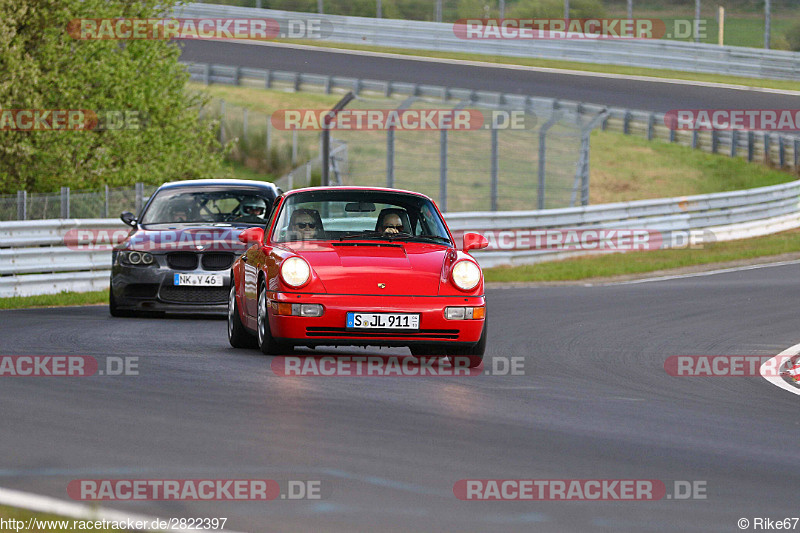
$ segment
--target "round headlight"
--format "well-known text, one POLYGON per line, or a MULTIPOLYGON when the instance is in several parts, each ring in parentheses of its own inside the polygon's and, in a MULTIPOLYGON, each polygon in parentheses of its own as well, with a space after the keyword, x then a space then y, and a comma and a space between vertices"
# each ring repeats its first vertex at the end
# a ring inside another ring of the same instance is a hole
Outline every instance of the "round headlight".
POLYGON ((148 265, 152 264, 154 260, 153 256, 149 253, 142 253, 141 255, 141 259, 143 264, 148 265))
POLYGON ((127 257, 129 263, 135 265, 139 264, 142 260, 141 254, 138 252, 130 252, 127 257))
POLYGON ((281 275, 285 283, 293 287, 299 287, 305 284, 310 278, 310 267, 306 261, 299 257, 290 257, 283 262, 281 266, 281 275))
POLYGON ((466 291, 474 289, 480 281, 481 277, 480 269, 474 262, 467 260, 461 260, 455 264, 452 270, 452 278, 455 285, 460 289, 466 291))

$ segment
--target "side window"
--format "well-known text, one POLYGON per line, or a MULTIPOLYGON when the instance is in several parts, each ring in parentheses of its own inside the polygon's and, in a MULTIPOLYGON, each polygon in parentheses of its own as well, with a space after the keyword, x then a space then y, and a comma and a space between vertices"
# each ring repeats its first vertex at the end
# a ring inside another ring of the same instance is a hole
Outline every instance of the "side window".
POLYGON ((282 198, 282 196, 278 196, 272 201, 270 214, 269 215, 265 230, 265 242, 268 237, 272 228, 278 213, 282 198))

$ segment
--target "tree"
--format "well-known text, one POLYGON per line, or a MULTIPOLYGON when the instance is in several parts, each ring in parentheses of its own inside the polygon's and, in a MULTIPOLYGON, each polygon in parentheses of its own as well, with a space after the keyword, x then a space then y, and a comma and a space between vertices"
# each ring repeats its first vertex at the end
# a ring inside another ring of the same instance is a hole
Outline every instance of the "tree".
POLYGON ((203 96, 186 88, 187 73, 178 62, 180 52, 176 44, 161 40, 75 40, 67 34, 67 26, 70 20, 84 18, 159 18, 172 11, 170 1, 155 0, 0 0, 0 104, 0 109, 83 109, 103 113, 108 111, 138 114, 142 119, 141 129, 112 129, 85 131, 0 131, 0 192, 19 190, 49 191, 65 185, 77 188, 95 188, 103 184, 122 186, 139 181, 156 184, 173 179, 188 179, 213 176, 221 169, 222 155, 214 134, 214 124, 198 122, 198 107, 204 103, 203 96))

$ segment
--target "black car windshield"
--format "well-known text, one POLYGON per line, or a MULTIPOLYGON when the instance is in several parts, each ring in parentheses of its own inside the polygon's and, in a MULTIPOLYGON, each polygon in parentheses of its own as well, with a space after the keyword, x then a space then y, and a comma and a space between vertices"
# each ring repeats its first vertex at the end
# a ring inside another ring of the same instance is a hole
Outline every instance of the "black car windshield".
POLYGON ((278 242, 309 240, 355 240, 360 239, 377 240, 431 242, 451 246, 451 241, 445 226, 433 203, 427 198, 412 194, 384 191, 350 190, 345 189, 301 192, 289 196, 283 204, 271 239, 278 242))
POLYGON ((141 224, 164 224, 225 223, 251 225, 264 225, 271 205, 271 200, 264 194, 254 189, 216 188, 199 188, 181 187, 179 188, 169 188, 158 191, 143 214, 141 224))

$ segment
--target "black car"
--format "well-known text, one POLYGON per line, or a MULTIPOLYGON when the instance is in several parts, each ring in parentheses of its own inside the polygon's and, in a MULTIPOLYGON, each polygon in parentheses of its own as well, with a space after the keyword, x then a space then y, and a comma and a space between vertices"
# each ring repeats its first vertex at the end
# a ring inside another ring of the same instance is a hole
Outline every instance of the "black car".
POLYGON ((112 316, 131 316, 139 312, 226 313, 230 280, 230 268, 234 261, 247 247, 238 240, 240 233, 249 227, 264 226, 274 201, 283 192, 272 183, 246 180, 190 180, 163 184, 149 199, 138 218, 128 212, 121 214, 122 220, 133 228, 127 238, 113 249, 109 308, 112 316))

